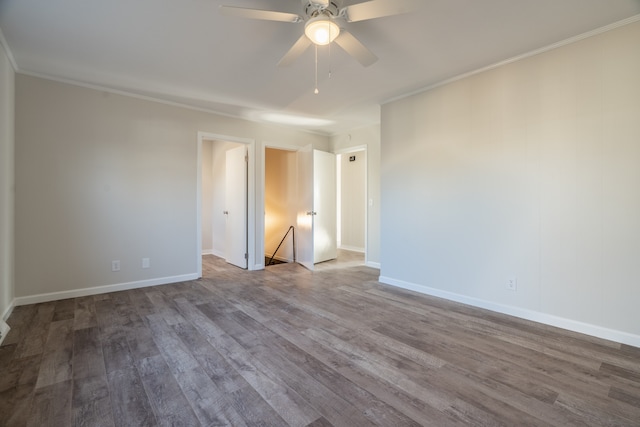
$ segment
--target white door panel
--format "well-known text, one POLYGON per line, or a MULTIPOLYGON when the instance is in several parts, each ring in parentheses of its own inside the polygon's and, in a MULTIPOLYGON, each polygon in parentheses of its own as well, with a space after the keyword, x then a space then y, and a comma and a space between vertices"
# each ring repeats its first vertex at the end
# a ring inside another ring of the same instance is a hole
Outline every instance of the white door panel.
POLYGON ((313 160, 314 190, 313 194, 314 202, 313 210, 316 214, 313 218, 313 222, 314 264, 337 258, 337 224, 336 195, 336 159, 334 154, 317 150, 313 151, 313 160))
POLYGON ((313 250, 313 196, 314 192, 313 177, 313 150, 311 144, 297 151, 298 200, 297 213, 297 228, 296 232, 297 242, 297 261, 306 268, 313 270, 314 259, 313 250))
POLYGON ((336 171, 335 154, 315 150, 309 145, 297 151, 298 183, 298 193, 297 228, 296 232, 298 252, 297 256, 298 262, 307 268, 313 270, 314 264, 336 258, 337 254, 336 217, 336 171))
POLYGON ((226 157, 225 208, 224 213, 226 218, 225 237, 225 260, 229 263, 242 268, 247 268, 247 176, 246 147, 243 146, 226 151, 226 157))

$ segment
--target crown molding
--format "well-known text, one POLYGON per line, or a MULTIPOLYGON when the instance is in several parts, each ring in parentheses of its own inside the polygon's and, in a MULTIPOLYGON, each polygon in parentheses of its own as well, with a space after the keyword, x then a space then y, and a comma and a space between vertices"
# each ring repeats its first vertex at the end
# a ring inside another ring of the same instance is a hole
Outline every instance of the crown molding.
POLYGON ((239 120, 293 130, 325 137, 329 137, 329 134, 311 129, 301 127, 289 126, 271 122, 253 120, 245 116, 228 113, 204 107, 200 107, 184 103, 168 100, 158 96, 144 95, 122 89, 117 89, 99 84, 89 83, 78 80, 56 76, 44 73, 34 72, 26 70, 16 70, 17 73, 27 76, 69 85, 113 94, 161 104, 174 107, 216 115, 239 120))
POLYGON ((438 88, 457 81, 512 63, 532 57, 558 48, 575 43, 588 38, 640 21, 640 13, 631 17, 566 39, 538 49, 533 50, 487 66, 468 72, 453 77, 427 86, 383 101, 380 105, 383 105, 403 99, 438 88))

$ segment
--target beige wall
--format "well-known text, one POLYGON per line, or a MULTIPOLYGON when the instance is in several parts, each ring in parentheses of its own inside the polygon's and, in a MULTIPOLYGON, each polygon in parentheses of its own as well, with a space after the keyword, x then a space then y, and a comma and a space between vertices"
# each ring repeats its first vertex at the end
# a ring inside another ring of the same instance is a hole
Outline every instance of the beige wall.
MULTIPOLYGON (((265 256, 271 257, 290 226, 296 226, 297 203, 297 162, 296 152, 269 148, 265 148, 265 256)), ((291 262, 293 258, 292 234, 289 234, 278 251, 276 258, 291 262)))
POLYGON ((372 125, 365 127, 356 129, 336 135, 331 138, 331 150, 336 153, 355 147, 366 146, 367 154, 367 198, 372 204, 368 206, 367 211, 366 250, 366 258, 367 264, 373 267, 379 267, 380 263, 380 144, 381 140, 380 129, 380 125, 372 125))
POLYGON ((41 294, 59 297, 94 291, 100 286, 127 284, 137 285, 189 277, 197 273, 197 230, 196 217, 197 132, 201 131, 260 141, 280 141, 285 144, 312 144, 321 150, 328 147, 328 138, 277 126, 270 126, 17 74, 16 79, 16 214, 15 291, 20 303, 35 300, 26 298, 41 294), (111 272, 111 260, 121 260, 121 272, 111 272), (142 257, 151 257, 151 269, 141 269, 142 257))
POLYGON ((366 205, 365 195, 366 189, 366 150, 351 152, 340 156, 339 166, 340 170, 340 209, 339 213, 341 226, 338 238, 341 249, 342 248, 359 251, 364 251, 365 247, 366 205), (348 160, 351 156, 355 156, 357 160, 353 161, 348 160))
POLYGON ((0 44, 0 321, 9 312, 14 296, 14 270, 13 266, 14 252, 14 123, 14 102, 15 74, 11 64, 2 44, 0 44))
POLYGON ((640 21, 629 25, 385 105, 382 109, 382 281, 585 332, 640 346, 640 285, 640 89, 640 21), (517 292, 505 289, 508 277, 517 277, 517 292))

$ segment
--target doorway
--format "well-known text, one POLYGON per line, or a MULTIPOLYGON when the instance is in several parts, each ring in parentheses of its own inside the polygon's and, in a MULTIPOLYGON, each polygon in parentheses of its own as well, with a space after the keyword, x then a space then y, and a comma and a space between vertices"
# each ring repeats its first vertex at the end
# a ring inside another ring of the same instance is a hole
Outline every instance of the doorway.
POLYGON ((297 184, 296 180, 297 162, 296 151, 271 147, 265 147, 264 212, 264 241, 265 267, 275 263, 286 263, 293 262, 296 258, 294 241, 295 237, 296 217, 297 184))
POLYGON ((255 256, 250 249, 255 243, 255 205, 255 193, 254 176, 255 162, 253 158, 255 142, 251 140, 222 135, 198 132, 197 173, 197 227, 198 255, 197 266, 198 276, 202 277, 202 255, 211 254, 218 256, 237 266, 251 270, 255 269, 255 256), (230 161, 234 166, 227 167, 230 161), (229 195, 235 196, 230 199, 229 195))
POLYGON ((313 149, 311 145, 304 147, 265 146, 264 157, 264 241, 265 267, 273 260, 287 262, 295 261, 313 271, 315 264, 337 258, 336 236, 336 200, 335 192, 336 166, 334 154, 313 149))
POLYGON ((336 154, 337 186, 337 230, 338 248, 353 252, 366 253, 367 241, 367 157, 366 147, 360 147, 336 154))

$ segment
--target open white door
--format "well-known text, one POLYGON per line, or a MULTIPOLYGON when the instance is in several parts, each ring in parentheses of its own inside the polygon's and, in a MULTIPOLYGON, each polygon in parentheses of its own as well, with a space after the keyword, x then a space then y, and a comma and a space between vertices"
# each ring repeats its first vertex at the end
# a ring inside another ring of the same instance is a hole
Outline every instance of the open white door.
POLYGON ((307 268, 313 270, 314 264, 336 258, 337 254, 336 217, 336 175, 335 154, 315 150, 309 145, 297 151, 298 183, 298 209, 296 234, 297 238, 297 261, 307 268))
POLYGON ((313 217, 313 231, 314 263, 324 262, 333 259, 337 258, 337 210, 336 203, 337 199, 336 190, 336 158, 334 154, 317 150, 313 151, 313 180, 314 184, 313 197, 314 201, 313 210, 315 214, 313 217))
POLYGON ((245 146, 239 147, 226 151, 226 172, 225 195, 225 208, 224 213, 226 218, 225 237, 225 259, 228 263, 247 269, 247 159, 246 155, 247 151, 245 146))
POLYGON ((313 240, 313 205, 314 201, 313 197, 314 193, 313 170, 313 149, 311 144, 297 151, 298 200, 297 213, 297 227, 296 231, 297 243, 297 261, 306 268, 313 270, 314 259, 313 240))

